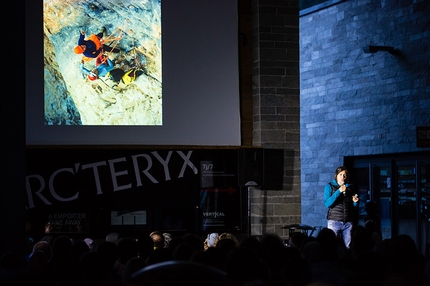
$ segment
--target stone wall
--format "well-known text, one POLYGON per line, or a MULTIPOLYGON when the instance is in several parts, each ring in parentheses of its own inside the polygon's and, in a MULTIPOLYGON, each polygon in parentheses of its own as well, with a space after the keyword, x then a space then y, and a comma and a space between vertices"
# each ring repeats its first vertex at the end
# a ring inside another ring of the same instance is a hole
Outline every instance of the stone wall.
POLYGON ((301 202, 302 222, 311 225, 326 225, 325 215, 326 209, 323 204, 323 186, 332 179, 336 166, 343 164, 343 156, 367 155, 419 151, 423 150, 416 147, 416 126, 430 125, 430 5, 428 1, 401 1, 349 0, 310 14, 300 17, 300 110, 301 202), (395 53, 381 51, 374 53, 367 53, 363 50, 371 45, 394 47, 395 53))
POLYGON ((251 235, 257 235, 268 233, 275 233, 281 236, 285 236, 286 232, 280 229, 285 224, 300 222, 300 178, 299 91, 299 61, 298 28, 299 21, 298 12, 298 0, 284 1, 252 0, 252 40, 253 44, 252 63, 253 78, 252 83, 253 107, 253 145, 267 148, 284 149, 284 189, 276 191, 253 189, 251 193, 251 235))

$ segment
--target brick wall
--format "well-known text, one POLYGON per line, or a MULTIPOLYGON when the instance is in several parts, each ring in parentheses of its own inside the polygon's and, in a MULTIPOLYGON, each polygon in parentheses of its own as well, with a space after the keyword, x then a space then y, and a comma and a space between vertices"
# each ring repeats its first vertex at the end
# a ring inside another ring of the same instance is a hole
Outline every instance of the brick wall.
POLYGON ((256 189, 251 192, 251 211, 252 215, 251 228, 251 234, 276 233, 284 237, 285 232, 279 228, 286 224, 300 222, 300 171, 299 90, 299 63, 298 26, 299 22, 298 13, 298 0, 286 1, 252 0, 252 40, 253 44, 252 63, 253 128, 253 145, 284 150, 284 189, 280 191, 263 191, 256 189))

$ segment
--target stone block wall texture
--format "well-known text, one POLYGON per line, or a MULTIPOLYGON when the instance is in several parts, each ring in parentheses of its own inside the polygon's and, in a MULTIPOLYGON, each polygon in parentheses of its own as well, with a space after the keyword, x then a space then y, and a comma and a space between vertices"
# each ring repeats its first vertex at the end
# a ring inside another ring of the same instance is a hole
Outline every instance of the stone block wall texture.
POLYGON ((260 235, 266 233, 275 233, 281 236, 285 236, 285 231, 280 228, 286 224, 300 222, 300 132, 299 115, 300 110, 299 101, 299 23, 298 0, 252 0, 252 41, 253 45, 252 60, 253 128, 253 145, 265 148, 284 149, 284 175, 283 190, 274 191, 254 189, 251 193, 251 235, 260 235))
POLYGON ((326 226, 326 209, 323 204, 323 187, 332 179, 336 167, 343 164, 344 156, 368 155, 420 151, 424 148, 416 148, 416 126, 430 126, 430 2, 426 0, 406 1, 347 0, 333 6, 300 17, 300 140, 301 174, 301 204, 302 224, 326 226), (376 53, 365 53, 363 49, 370 45, 395 47, 395 54, 380 51, 376 53))

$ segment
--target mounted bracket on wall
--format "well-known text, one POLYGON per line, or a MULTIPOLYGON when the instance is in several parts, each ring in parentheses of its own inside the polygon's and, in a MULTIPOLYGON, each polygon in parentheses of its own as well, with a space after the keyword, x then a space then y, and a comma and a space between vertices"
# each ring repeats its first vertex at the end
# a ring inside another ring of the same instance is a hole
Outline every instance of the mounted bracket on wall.
POLYGON ((394 55, 396 52, 395 48, 390 46, 378 46, 370 45, 368 46, 363 48, 364 53, 375 53, 379 51, 382 51, 387 52, 394 55))

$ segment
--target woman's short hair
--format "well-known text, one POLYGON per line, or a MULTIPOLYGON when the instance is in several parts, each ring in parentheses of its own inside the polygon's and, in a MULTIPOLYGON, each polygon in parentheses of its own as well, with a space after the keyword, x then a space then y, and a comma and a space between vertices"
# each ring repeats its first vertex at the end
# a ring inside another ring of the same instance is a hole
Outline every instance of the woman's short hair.
POLYGON ((347 167, 343 166, 339 166, 339 168, 338 166, 335 172, 334 178, 336 179, 337 175, 343 171, 345 171, 347 178, 349 175, 347 167))

